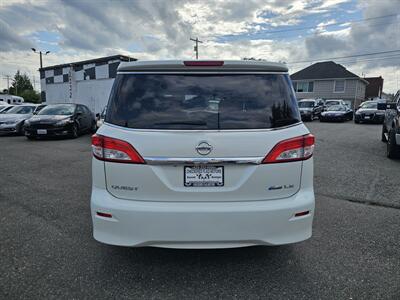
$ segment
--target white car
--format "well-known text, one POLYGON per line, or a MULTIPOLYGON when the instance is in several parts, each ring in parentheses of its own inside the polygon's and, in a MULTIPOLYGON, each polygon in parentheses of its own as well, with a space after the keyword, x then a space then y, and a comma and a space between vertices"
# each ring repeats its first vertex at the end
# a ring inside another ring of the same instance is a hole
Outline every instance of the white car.
POLYGON ((302 122, 286 66, 282 64, 254 61, 140 61, 120 64, 109 102, 105 121, 92 138, 93 160, 91 206, 94 238, 103 243, 122 246, 149 246, 179 248, 224 248, 257 245, 278 245, 299 242, 311 237, 314 212, 313 161, 314 137, 302 122))

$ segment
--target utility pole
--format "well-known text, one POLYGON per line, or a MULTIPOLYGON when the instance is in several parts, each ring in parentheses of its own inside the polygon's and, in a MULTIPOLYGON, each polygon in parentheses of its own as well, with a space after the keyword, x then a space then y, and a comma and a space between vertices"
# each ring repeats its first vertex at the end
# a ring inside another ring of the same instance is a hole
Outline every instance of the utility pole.
POLYGON ((7 81, 7 91, 9 94, 9 83, 11 76, 9 75, 5 75, 4 77, 7 81))
POLYGON ((190 40, 195 42, 194 50, 196 53, 196 59, 198 59, 198 43, 204 43, 201 41, 196 37, 196 39, 190 38, 190 40))
MULTIPOLYGON (((43 67, 42 56, 43 52, 42 51, 38 51, 34 48, 31 48, 31 50, 35 53, 39 54, 40 58, 40 69, 44 68, 43 67)), ((45 53, 44 51, 44 55, 46 55, 50 53, 50 51, 46 51, 45 53)))

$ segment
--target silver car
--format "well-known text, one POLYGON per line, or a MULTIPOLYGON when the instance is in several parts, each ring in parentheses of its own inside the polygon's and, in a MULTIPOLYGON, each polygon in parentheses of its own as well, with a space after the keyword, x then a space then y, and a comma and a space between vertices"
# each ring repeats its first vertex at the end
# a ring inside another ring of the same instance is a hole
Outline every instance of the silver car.
POLYGON ((9 133, 24 134, 23 127, 24 122, 32 116, 34 112, 38 105, 19 105, 13 107, 4 114, 0 114, 0 134, 11 134, 9 133))

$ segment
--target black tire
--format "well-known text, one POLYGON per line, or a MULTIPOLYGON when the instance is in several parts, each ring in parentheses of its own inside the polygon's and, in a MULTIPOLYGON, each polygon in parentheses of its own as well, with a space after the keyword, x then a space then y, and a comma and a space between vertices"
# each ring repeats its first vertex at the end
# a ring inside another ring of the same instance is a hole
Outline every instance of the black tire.
POLYGON ((319 120, 320 122, 324 122, 323 118, 320 117, 319 120))
POLYGON ((386 143, 387 141, 385 134, 386 133, 385 126, 382 126, 381 137, 381 141, 386 143))
POLYGON ((398 158, 400 154, 399 146, 396 145, 396 135, 394 129, 391 129, 388 134, 387 147, 387 157, 392 159, 394 158, 398 158))
POLYGON ((313 120, 313 116, 312 115, 309 117, 309 121, 312 122, 313 120))
POLYGON ((354 120, 354 123, 359 124, 360 122, 356 117, 354 120))
POLYGON ((75 122, 71 130, 70 137, 73 139, 77 138, 79 135, 79 129, 77 124, 75 122))
POLYGON ((24 127, 24 123, 23 123, 21 124, 20 124, 17 134, 20 135, 25 135, 24 127))
POLYGON ((25 137, 29 140, 36 140, 36 137, 32 136, 27 136, 25 137))

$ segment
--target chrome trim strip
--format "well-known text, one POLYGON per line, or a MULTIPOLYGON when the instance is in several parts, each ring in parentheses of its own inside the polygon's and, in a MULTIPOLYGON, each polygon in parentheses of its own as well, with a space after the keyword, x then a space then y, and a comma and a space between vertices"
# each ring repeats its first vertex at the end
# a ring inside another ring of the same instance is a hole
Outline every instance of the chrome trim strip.
POLYGON ((290 74, 288 72, 268 71, 215 71, 209 71, 205 70, 191 71, 174 71, 172 70, 170 71, 118 71, 116 75, 120 74, 238 74, 236 75, 245 74, 250 74, 254 75, 263 74, 281 74, 286 75, 290 74))
POLYGON ((250 164, 257 165, 261 163, 264 157, 255 157, 223 158, 206 158, 202 157, 200 158, 183 158, 161 157, 157 157, 150 156, 146 157, 143 157, 146 163, 150 165, 166 165, 189 164, 250 164))
POLYGON ((261 132, 272 131, 290 128, 293 127, 303 124, 302 120, 300 122, 285 126, 273 128, 248 129, 205 129, 199 130, 195 129, 189 130, 190 129, 183 130, 185 129, 146 129, 130 128, 117 125, 106 122, 102 123, 107 125, 108 126, 112 127, 129 131, 142 132, 194 132, 192 133, 201 132, 261 132))

